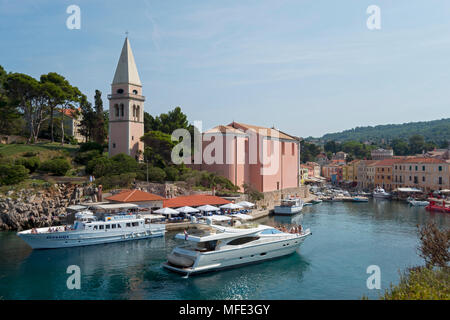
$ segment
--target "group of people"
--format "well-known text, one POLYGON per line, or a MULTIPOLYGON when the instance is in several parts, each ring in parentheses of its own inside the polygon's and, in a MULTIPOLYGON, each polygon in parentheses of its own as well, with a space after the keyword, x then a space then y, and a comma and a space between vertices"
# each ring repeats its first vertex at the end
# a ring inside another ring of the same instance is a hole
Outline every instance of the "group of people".
POLYGON ((300 234, 304 231, 303 230, 301 225, 295 226, 293 226, 290 228, 285 227, 287 226, 281 225, 275 228, 279 229, 278 230, 286 233, 299 234, 300 234))

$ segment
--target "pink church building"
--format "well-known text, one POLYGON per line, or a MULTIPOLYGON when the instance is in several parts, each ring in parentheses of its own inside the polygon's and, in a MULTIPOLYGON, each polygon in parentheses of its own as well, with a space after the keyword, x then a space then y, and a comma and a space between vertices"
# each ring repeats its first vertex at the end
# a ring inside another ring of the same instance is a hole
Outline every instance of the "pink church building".
POLYGON ((133 157, 137 160, 142 160, 144 145, 140 139, 144 134, 144 104, 145 98, 142 94, 142 85, 139 76, 134 58, 128 38, 126 37, 111 86, 111 94, 107 96, 110 102, 109 109, 109 155, 113 156, 120 153, 124 153, 133 157))
POLYGON ((228 179, 243 191, 243 184, 248 185, 261 192, 267 192, 298 187, 300 183, 299 168, 300 151, 299 146, 299 139, 275 129, 234 122, 228 125, 219 125, 203 133, 202 152, 201 164, 194 156, 194 164, 189 166, 195 169, 214 172, 228 179))

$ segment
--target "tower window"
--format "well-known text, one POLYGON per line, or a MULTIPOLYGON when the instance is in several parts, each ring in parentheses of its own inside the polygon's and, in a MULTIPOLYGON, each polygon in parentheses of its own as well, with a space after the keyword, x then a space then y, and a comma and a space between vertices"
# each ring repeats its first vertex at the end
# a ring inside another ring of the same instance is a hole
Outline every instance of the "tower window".
POLYGON ((114 142, 113 144, 113 148, 116 148, 116 144, 114 142))
POLYGON ((120 107, 121 113, 122 118, 124 115, 124 106, 122 103, 120 107))
POLYGON ((115 110, 115 116, 118 117, 119 117, 119 108, 117 104, 114 106, 115 110))
POLYGON ((117 90, 118 95, 119 94, 123 94, 124 90, 120 88, 120 89, 117 90))
POLYGON ((133 90, 133 94, 136 94, 137 96, 138 92, 137 90, 133 90))

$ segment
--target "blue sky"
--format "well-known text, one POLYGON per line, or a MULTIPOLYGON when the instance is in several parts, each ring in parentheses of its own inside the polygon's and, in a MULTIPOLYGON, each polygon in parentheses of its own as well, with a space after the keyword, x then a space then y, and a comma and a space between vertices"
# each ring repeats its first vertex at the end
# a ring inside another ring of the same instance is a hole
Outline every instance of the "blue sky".
POLYGON ((439 119, 450 116, 450 1, 380 0, 305 1, 291 0, 207 1, 203 0, 127 1, 62 1, 0 0, 0 64, 8 71, 27 73, 38 78, 42 73, 57 72, 65 76, 93 100, 95 88, 103 92, 105 106, 126 31, 129 36, 146 97, 145 110, 154 116, 180 105, 190 121, 201 120, 205 129, 235 121, 279 128, 288 133, 304 137, 339 131, 359 126, 439 119), (66 29, 67 8, 71 3, 81 7, 81 30, 66 29), (373 3, 381 7, 381 30, 367 30, 367 7, 373 3))

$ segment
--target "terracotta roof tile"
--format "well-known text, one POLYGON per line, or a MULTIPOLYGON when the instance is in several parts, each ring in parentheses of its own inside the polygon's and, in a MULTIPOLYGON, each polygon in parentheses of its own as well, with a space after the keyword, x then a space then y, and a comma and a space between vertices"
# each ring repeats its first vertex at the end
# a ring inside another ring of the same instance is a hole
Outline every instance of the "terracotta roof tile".
POLYGON ((181 196, 169 199, 164 199, 163 207, 167 207, 176 208, 180 207, 187 206, 195 207, 209 204, 210 205, 221 205, 226 204, 231 202, 220 197, 209 195, 204 195, 198 194, 200 195, 195 195, 181 196))
POLYGON ((166 199, 162 197, 161 196, 150 193, 135 189, 136 190, 127 190, 115 195, 111 196, 105 199, 120 202, 134 202, 155 201, 161 201, 166 199))

